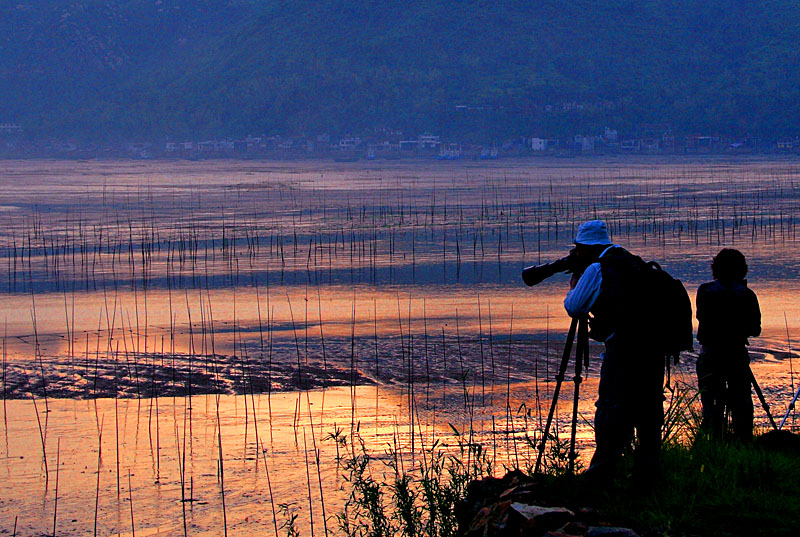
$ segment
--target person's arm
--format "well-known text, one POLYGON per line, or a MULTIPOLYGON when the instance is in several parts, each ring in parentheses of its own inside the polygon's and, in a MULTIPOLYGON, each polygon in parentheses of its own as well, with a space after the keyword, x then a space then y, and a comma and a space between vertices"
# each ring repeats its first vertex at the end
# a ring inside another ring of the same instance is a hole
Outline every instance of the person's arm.
POLYGON ((707 284, 701 284, 698 288, 696 296, 695 305, 696 311, 695 315, 698 322, 698 326, 696 335, 697 343, 704 344, 705 327, 704 326, 705 316, 706 294, 707 284))
POLYGON ((761 331, 761 314, 757 296, 753 291, 748 289, 750 301, 748 320, 749 320, 748 331, 748 337, 756 337, 760 335, 761 331))
POLYGON ((569 291, 564 301, 564 306, 568 314, 573 317, 584 314, 587 314, 595 302, 600 292, 602 280, 600 263, 596 262, 589 265, 579 279, 574 288, 569 291))
POLYGON ((696 313, 695 315, 698 322, 702 322, 705 315, 705 306, 706 284, 703 284, 698 287, 695 303, 696 313))

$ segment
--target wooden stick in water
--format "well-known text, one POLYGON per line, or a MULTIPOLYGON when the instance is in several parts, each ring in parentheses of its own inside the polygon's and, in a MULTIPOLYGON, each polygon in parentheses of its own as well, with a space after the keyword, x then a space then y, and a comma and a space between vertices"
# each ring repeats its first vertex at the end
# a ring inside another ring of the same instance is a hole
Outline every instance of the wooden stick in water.
POLYGON ((262 442, 261 447, 266 476, 267 476, 268 488, 269 493, 272 512, 274 530, 275 532, 275 537, 279 537, 278 530, 277 519, 275 507, 274 498, 272 490, 270 476, 267 461, 266 451, 262 442))
POLYGON ((45 472, 45 492, 48 488, 49 482, 49 474, 47 462, 46 447, 46 440, 42 425, 38 408, 36 401, 35 395, 31 394, 32 399, 39 429, 43 460, 45 472))
POLYGON ((134 508, 133 507, 132 494, 131 479, 131 475, 130 470, 128 474, 129 494, 130 515, 131 517, 131 529, 132 537, 135 537, 134 508))
POLYGON ((55 490, 54 504, 53 525, 53 537, 57 536, 56 535, 57 514, 58 502, 59 475, 60 460, 60 436, 57 441, 57 458, 55 490))
POLYGON ((6 377, 7 359, 7 350, 6 346, 7 334, 7 318, 5 321, 5 329, 3 339, 2 364, 3 399, 4 429, 4 433, 6 449, 6 455, 8 455, 8 437, 7 404, 7 381, 6 377))
POLYGON ((97 529, 99 506, 100 473, 101 469, 102 453, 102 444, 103 424, 101 421, 98 437, 98 451, 97 468, 96 491, 96 495, 94 519, 94 529, 93 536, 97 537, 97 529))
MULTIPOLYGON (((311 490, 309 466, 307 444, 306 431, 304 426, 303 431, 305 464, 306 468, 307 480, 307 492, 309 507, 309 515, 311 537, 315 536, 314 535, 314 526, 313 507, 311 490)), ((313 430, 312 433, 313 436, 313 430)))

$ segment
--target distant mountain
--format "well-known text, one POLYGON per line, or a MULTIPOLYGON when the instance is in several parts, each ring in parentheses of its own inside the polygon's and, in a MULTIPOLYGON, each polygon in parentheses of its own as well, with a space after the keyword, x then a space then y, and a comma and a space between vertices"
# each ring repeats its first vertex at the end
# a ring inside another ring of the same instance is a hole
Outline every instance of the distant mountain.
POLYGON ((30 133, 97 139, 139 136, 305 132, 343 132, 381 126, 466 135, 560 134, 601 131, 604 126, 630 131, 647 122, 670 122, 677 131, 767 135, 797 134, 800 111, 800 4, 790 0, 569 0, 429 0, 425 1, 369 0, 237 0, 21 1, 0 3, 0 123, 17 122, 30 133))

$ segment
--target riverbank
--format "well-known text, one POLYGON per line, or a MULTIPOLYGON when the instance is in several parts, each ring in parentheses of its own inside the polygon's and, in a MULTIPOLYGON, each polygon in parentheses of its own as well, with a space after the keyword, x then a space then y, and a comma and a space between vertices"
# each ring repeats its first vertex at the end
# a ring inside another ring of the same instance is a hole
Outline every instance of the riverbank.
MULTIPOLYGON (((629 528, 638 535, 703 536, 758 535, 796 535, 800 506, 798 436, 785 433, 790 439, 780 438, 781 450, 768 445, 771 435, 763 436, 751 445, 731 444, 700 439, 692 444, 666 446, 663 453, 662 476, 645 489, 633 486, 627 477, 621 477, 606 489, 597 489, 581 476, 539 476, 532 478, 522 474, 508 475, 496 484, 507 485, 502 480, 515 482, 494 496, 490 494, 478 499, 481 491, 488 491, 493 483, 488 480, 473 482, 469 488, 473 498, 468 513, 476 513, 474 517, 465 516, 459 531, 460 535, 534 535, 561 528, 559 535, 586 535, 592 527, 629 528), (526 511, 513 502, 524 505, 539 504, 549 507, 550 520, 540 519, 538 526, 527 527, 528 518, 519 515, 526 511), (565 507, 573 514, 555 516, 554 506, 565 507)), ((626 476, 628 468, 619 475, 626 476)))
POLYGON ((547 474, 531 474, 514 469, 501 478, 482 475, 471 480, 464 478, 482 465, 480 450, 472 451, 473 459, 451 456, 445 463, 431 456, 432 464, 415 479, 403 474, 393 483, 364 482, 362 474, 354 481, 355 491, 348 505, 367 509, 352 521, 351 530, 363 529, 369 534, 408 534, 476 536, 626 536, 768 536, 795 535, 800 514, 800 466, 800 437, 784 432, 763 435, 750 445, 736 444, 700 438, 693 442, 668 444, 664 447, 660 478, 644 485, 634 486, 629 478, 630 464, 622 468, 616 481, 601 489, 582 476, 565 473, 556 459, 547 474), (376 509, 381 496, 389 500, 387 508, 376 509))

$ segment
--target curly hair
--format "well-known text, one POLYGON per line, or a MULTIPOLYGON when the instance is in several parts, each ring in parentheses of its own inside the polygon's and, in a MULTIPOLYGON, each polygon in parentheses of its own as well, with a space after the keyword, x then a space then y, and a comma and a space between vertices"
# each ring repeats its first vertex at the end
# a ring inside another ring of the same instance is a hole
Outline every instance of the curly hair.
POLYGON ((723 249, 713 258, 711 267, 713 277, 718 280, 728 282, 738 282, 744 280, 748 271, 748 266, 746 262, 745 257, 739 250, 728 248, 723 249))

